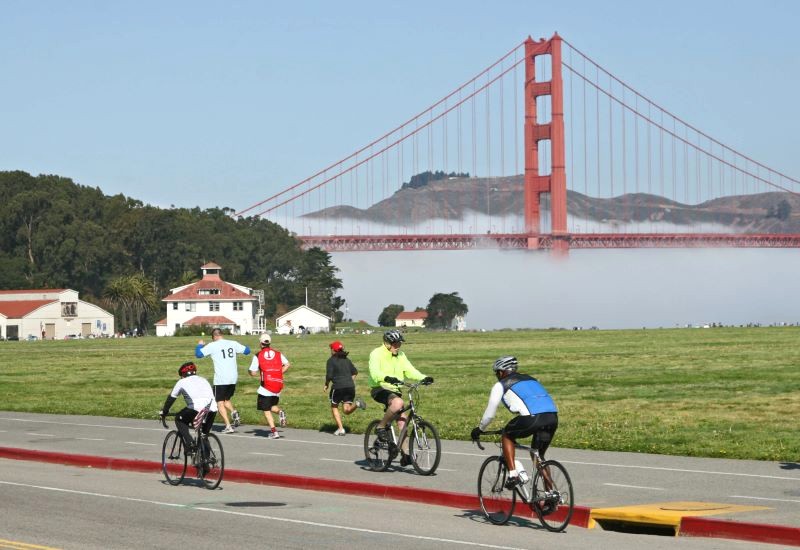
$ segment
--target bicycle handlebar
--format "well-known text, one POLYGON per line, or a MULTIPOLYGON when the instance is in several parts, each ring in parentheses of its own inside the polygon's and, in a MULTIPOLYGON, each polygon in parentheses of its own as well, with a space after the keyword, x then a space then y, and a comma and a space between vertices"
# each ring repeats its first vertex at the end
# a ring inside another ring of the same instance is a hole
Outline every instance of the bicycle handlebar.
MULTIPOLYGON (((482 435, 501 435, 503 432, 503 430, 493 430, 491 431, 485 431, 480 434, 482 435)), ((479 437, 478 439, 474 439, 472 442, 476 444, 480 450, 485 450, 484 446, 481 443, 479 437)))
POLYGON ((162 424, 162 425, 165 429, 169 429, 169 426, 166 424, 165 417, 174 417, 177 415, 174 413, 160 414, 160 412, 159 411, 158 418, 162 424))
POLYGON ((434 382, 425 382, 426 378, 421 381, 414 383, 409 383, 398 379, 394 377, 388 376, 384 378, 384 382, 397 386, 405 386, 412 389, 416 388, 421 385, 426 386, 431 384, 434 382))

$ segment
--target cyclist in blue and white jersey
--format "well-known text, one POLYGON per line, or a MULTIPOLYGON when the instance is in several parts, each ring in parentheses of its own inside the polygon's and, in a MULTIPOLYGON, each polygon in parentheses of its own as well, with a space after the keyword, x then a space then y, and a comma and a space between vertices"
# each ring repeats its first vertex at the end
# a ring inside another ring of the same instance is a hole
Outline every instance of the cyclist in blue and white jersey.
POLYGON ((544 460, 544 455, 552 440, 558 425, 557 407, 546 389, 533 377, 517 372, 518 362, 516 358, 511 356, 505 356, 497 359, 492 368, 499 381, 492 387, 488 404, 479 425, 471 431, 471 438, 476 441, 494 418, 498 405, 502 402, 510 411, 519 414, 504 426, 502 437, 502 449, 510 475, 505 486, 510 489, 520 483, 515 460, 515 446, 517 438, 533 436, 532 447, 538 449, 540 457, 544 460))
POLYGON ((219 410, 225 423, 225 427, 222 433, 235 433, 234 427, 238 427, 240 423, 240 417, 231 400, 235 392, 238 375, 237 354, 250 355, 250 348, 236 341, 224 339, 222 330, 215 327, 212 331, 212 342, 206 345, 202 339, 198 342, 195 351, 195 357, 200 358, 211 356, 214 366, 214 394, 218 404, 219 410), (228 411, 231 411, 232 426, 228 416, 228 411))

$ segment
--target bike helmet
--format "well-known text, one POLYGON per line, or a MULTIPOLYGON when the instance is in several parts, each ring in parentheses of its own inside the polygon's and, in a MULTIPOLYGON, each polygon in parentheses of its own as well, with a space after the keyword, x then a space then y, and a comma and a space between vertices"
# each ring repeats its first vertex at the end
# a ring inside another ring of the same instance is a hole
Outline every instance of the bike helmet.
POLYGON ((388 343, 393 344, 405 341, 401 333, 397 330, 389 330, 384 333, 383 338, 384 342, 388 343))
POLYGON ((493 366, 493 370, 495 373, 500 372, 516 372, 518 368, 518 362, 516 357, 510 356, 503 356, 495 361, 493 366))
POLYGON ((180 377, 183 378, 188 376, 195 375, 197 371, 196 365, 191 361, 183 364, 179 367, 178 372, 180 377))

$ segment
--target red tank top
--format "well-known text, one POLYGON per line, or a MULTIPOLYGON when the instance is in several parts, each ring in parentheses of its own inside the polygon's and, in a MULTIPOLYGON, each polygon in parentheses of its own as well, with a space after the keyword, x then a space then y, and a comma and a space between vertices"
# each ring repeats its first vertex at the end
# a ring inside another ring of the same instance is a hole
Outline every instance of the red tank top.
POLYGON ((261 375, 261 385, 267 390, 272 393, 278 394, 282 390, 283 384, 283 365, 282 356, 279 351, 269 348, 263 348, 257 355, 259 367, 261 375))

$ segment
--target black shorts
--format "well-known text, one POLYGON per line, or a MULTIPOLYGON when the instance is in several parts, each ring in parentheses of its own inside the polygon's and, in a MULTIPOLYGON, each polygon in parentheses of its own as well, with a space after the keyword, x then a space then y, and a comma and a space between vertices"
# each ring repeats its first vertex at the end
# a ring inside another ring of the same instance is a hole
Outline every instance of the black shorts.
POLYGON ((344 387, 346 388, 331 389, 330 394, 330 401, 332 405, 337 405, 341 403, 352 403, 355 397, 355 387, 344 387))
POLYGON ((381 387, 371 389, 371 395, 373 399, 377 402, 382 404, 387 407, 391 401, 397 397, 402 397, 399 392, 391 391, 381 387))
POLYGON ((558 417, 556 413, 543 413, 535 415, 518 416, 509 421, 503 430, 503 434, 515 440, 533 435, 531 446, 539 451, 540 456, 543 457, 557 429, 558 423, 558 417))
POLYGON ((279 396, 265 396, 258 393, 257 406, 257 410, 264 411, 269 411, 273 406, 277 406, 279 402, 279 396))
MULTIPOLYGON (((188 428, 192 429, 192 424, 199 411, 197 411, 186 407, 175 415, 176 424, 181 423, 185 424, 188 428)), ((208 434, 212 427, 216 415, 216 411, 209 411, 206 416, 203 423, 202 432, 208 434)))
POLYGON ((230 384, 226 385, 214 385, 214 393, 216 401, 226 401, 230 400, 233 396, 236 388, 236 384, 230 384))

